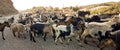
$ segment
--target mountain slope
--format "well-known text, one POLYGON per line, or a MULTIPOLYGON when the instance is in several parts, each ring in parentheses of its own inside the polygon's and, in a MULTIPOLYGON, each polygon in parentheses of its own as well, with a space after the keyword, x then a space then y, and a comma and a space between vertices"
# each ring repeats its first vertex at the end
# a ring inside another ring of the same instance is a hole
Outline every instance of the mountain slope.
POLYGON ((11 0, 0 0, 0 16, 3 16, 10 15, 18 13, 18 11, 14 8, 13 3, 11 0))
POLYGON ((93 14, 102 14, 100 13, 105 14, 119 14, 120 12, 120 2, 105 2, 107 3, 95 4, 85 6, 81 6, 78 8, 83 9, 85 9, 90 11, 92 15, 93 14))

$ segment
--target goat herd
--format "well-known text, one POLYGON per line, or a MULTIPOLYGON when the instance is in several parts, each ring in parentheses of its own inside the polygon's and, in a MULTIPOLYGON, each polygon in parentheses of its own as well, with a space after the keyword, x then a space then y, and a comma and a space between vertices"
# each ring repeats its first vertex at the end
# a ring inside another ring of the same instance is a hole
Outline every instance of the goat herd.
POLYGON ((35 41, 36 36, 42 36, 44 41, 46 41, 47 34, 48 35, 49 35, 54 38, 55 44, 58 44, 58 42, 63 43, 63 40, 67 40, 67 43, 68 45, 74 36, 75 38, 78 42, 78 44, 82 46, 81 41, 82 41, 86 44, 88 43, 87 39, 91 38, 93 39, 97 39, 99 42, 100 43, 96 45, 101 49, 99 50, 104 50, 102 49, 108 46, 112 46, 116 48, 116 50, 120 50, 120 29, 119 31, 120 27, 120 16, 116 16, 118 15, 112 17, 107 21, 101 21, 101 19, 96 15, 91 18, 88 19, 86 18, 74 16, 67 16, 63 15, 64 18, 61 19, 56 16, 57 15, 51 16, 52 15, 48 16, 43 16, 39 15, 38 17, 33 17, 32 15, 34 14, 27 14, 23 15, 19 15, 18 17, 20 18, 16 19, 17 16, 11 17, 13 18, 10 18, 6 21, 2 22, 4 23, 0 23, 0 31, 2 32, 2 36, 3 40, 5 40, 4 33, 3 33, 5 26, 10 27, 11 31, 12 30, 14 38, 15 37, 22 38, 20 37, 26 38, 27 35, 24 34, 28 34, 30 38, 30 41, 36 42, 36 39, 35 41))

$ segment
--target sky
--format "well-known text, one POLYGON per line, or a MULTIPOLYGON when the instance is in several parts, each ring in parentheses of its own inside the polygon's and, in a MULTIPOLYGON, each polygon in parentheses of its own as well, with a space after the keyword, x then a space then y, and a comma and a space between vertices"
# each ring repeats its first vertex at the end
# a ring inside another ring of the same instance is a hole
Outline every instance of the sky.
POLYGON ((12 0, 14 7, 18 10, 24 10, 32 8, 32 7, 41 6, 49 7, 49 6, 62 8, 63 7, 76 6, 76 5, 79 6, 87 5, 100 3, 109 2, 113 1, 116 2, 120 1, 120 0, 12 0))

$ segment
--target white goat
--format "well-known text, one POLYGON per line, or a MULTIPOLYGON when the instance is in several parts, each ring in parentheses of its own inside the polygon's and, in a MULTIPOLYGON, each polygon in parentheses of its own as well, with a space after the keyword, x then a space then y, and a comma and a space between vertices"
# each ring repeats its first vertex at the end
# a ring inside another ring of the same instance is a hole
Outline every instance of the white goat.
MULTIPOLYGON (((53 30, 54 28, 56 32, 55 33, 56 38, 55 39, 55 44, 57 44, 58 40, 62 43, 64 42, 61 40, 62 37, 65 38, 63 37, 67 38, 67 44, 69 44, 71 37, 76 36, 74 37, 78 37, 79 34, 77 33, 75 33, 74 27, 71 23, 69 27, 71 28, 68 29, 66 28, 69 26, 64 25, 60 25, 56 27, 56 24, 53 25, 53 30), (70 29, 70 32, 69 30, 70 29), (61 33, 61 31, 62 31, 62 32, 61 33)), ((77 38, 77 40, 78 40, 78 39, 77 38)))
POLYGON ((116 24, 114 23, 119 23, 120 21, 120 17, 116 16, 112 17, 108 22, 99 23, 95 22, 88 23, 88 25, 86 25, 86 28, 81 36, 83 40, 84 39, 85 39, 87 35, 92 35, 90 36, 95 37, 97 36, 93 36, 97 33, 98 35, 98 31, 101 31, 103 36, 104 36, 106 31, 111 30, 112 30, 111 25, 116 24))

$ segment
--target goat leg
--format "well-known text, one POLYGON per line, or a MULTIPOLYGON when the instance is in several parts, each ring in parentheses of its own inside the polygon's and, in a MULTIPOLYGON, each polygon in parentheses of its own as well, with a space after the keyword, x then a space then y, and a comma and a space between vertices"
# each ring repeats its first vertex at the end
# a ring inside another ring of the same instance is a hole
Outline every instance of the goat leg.
POLYGON ((61 38, 59 38, 60 43, 63 44, 63 42, 61 38))
POLYGON ((36 42, 35 38, 35 34, 36 33, 32 32, 32 38, 33 42, 36 42))
POLYGON ((57 35, 55 39, 55 44, 57 45, 58 40, 60 37, 60 35, 57 35))
POLYGON ((71 38, 69 37, 67 37, 67 45, 69 45, 71 38))
POLYGON ((33 33, 29 32, 30 37, 30 41, 32 41, 32 34, 33 33))
POLYGON ((2 37, 4 41, 5 40, 3 31, 2 33, 2 37))
POLYGON ((20 38, 20 32, 18 32, 18 38, 20 38))
POLYGON ((36 42, 34 37, 32 38, 34 43, 35 42, 36 42))
POLYGON ((46 40, 47 33, 44 33, 43 38, 45 42, 46 40))
POLYGON ((13 32, 13 36, 16 37, 14 30, 13 32))

